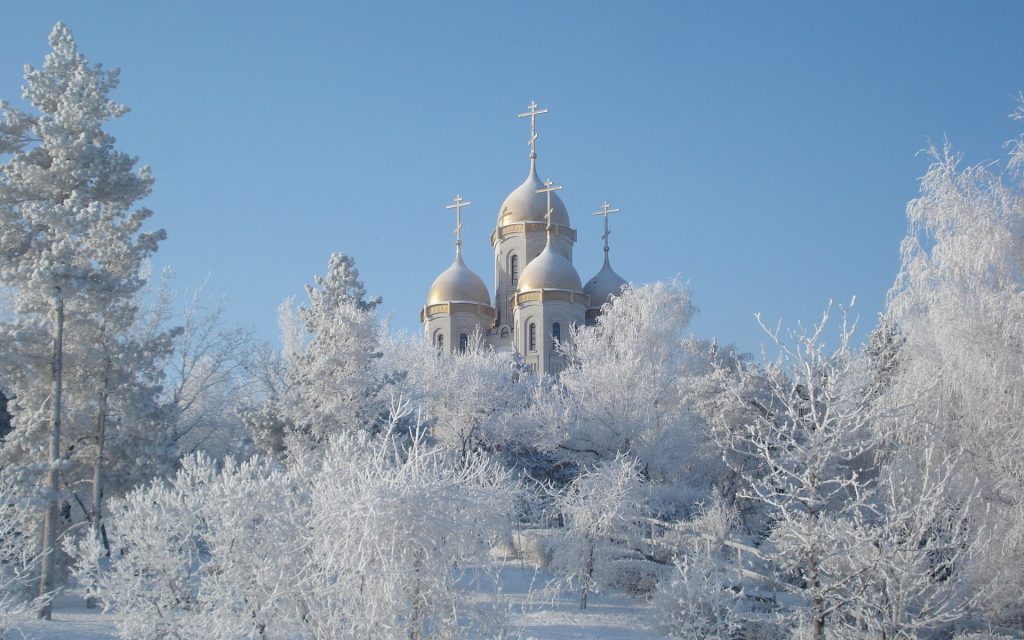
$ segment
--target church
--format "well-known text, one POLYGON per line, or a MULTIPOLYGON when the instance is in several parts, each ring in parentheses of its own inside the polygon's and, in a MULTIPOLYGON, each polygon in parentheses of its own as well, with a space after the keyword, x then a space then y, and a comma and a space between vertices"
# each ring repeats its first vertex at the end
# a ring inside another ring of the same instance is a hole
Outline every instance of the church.
POLYGON ((628 283, 612 269, 609 260, 608 215, 618 212, 605 202, 600 211, 593 213, 604 217, 604 263, 600 271, 584 285, 572 262, 573 248, 577 238, 567 210, 551 181, 541 182, 537 174, 536 117, 547 112, 534 102, 519 117, 529 117, 531 122, 529 168, 526 180, 509 194, 499 208, 495 228, 490 238, 494 253, 494 294, 492 299, 483 280, 464 263, 461 253, 461 208, 469 204, 459 196, 447 207, 456 211, 455 254, 453 263, 433 281, 420 315, 426 338, 438 351, 449 354, 465 350, 475 333, 482 335, 486 343, 496 350, 514 350, 531 370, 544 374, 556 374, 564 364, 554 345, 576 325, 595 322, 603 306, 628 283))

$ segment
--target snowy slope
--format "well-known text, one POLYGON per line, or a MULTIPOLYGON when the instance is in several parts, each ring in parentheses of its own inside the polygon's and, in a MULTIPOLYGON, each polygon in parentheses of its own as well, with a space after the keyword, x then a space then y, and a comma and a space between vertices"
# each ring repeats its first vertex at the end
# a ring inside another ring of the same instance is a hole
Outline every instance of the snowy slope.
MULTIPOLYGON (((571 593, 552 594, 543 592, 550 575, 516 564, 499 567, 500 587, 510 606, 511 620, 511 637, 524 640, 653 640, 665 637, 655 632, 653 611, 646 602, 617 593, 608 591, 590 594, 587 611, 579 610, 578 595, 571 593)), ((53 607, 53 621, 26 620, 11 634, 11 639, 42 640, 113 640, 117 638, 113 615, 102 614, 99 609, 86 609, 80 592, 71 592, 58 598, 53 607)))

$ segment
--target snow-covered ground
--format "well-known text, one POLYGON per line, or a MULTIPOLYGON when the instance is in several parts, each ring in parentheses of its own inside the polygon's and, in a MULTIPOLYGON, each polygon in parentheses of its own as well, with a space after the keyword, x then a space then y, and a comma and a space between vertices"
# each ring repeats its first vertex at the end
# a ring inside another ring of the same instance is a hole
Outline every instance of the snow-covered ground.
MULTIPOLYGON (((604 640, 651 640, 665 638, 656 631, 653 609, 644 601, 611 591, 590 594, 586 611, 579 610, 578 594, 562 593, 553 598, 550 593, 542 593, 550 575, 516 563, 499 566, 501 588, 511 607, 511 637, 523 640, 562 640, 581 639, 604 640)), ((117 638, 113 615, 102 614, 99 609, 86 609, 80 592, 70 592, 59 597, 55 602, 52 621, 24 620, 11 635, 12 640, 113 640, 117 638)))
POLYGON ((112 616, 102 614, 99 608, 87 609, 81 592, 71 592, 60 595, 53 604, 52 621, 27 621, 16 627, 8 636, 13 640, 19 640, 23 638, 27 640, 111 640, 117 638, 114 621, 112 616))
POLYGON ((653 610, 644 600, 633 598, 608 590, 589 594, 587 610, 579 610, 579 596, 575 593, 559 593, 555 599, 540 593, 550 576, 544 572, 536 572, 528 566, 507 565, 499 569, 503 591, 512 606, 512 636, 523 640, 614 639, 646 640, 665 637, 655 631, 655 618, 653 610))

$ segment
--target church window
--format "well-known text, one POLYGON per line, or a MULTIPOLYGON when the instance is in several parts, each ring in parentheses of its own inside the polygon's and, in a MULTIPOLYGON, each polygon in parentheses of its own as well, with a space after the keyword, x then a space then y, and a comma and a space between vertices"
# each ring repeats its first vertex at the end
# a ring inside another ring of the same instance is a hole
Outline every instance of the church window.
POLYGON ((509 330, 507 326, 503 326, 501 329, 500 334, 501 338, 507 338, 509 335, 509 330))
POLYGON ((517 286, 519 275, 519 264, 518 255, 512 255, 510 259, 510 279, 511 285, 513 289, 517 286))
POLYGON ((528 347, 529 351, 536 351, 536 323, 530 323, 528 329, 528 347))
POLYGON ((443 334, 437 334, 435 345, 438 351, 442 351, 443 353, 444 347, 444 338, 443 334))
POLYGON ((553 350, 557 348, 557 343, 561 341, 561 336, 560 323, 555 322, 552 326, 552 340, 553 338, 552 347, 553 350))
POLYGON ((468 335, 464 333, 460 335, 459 342, 459 353, 465 353, 468 347, 468 335))

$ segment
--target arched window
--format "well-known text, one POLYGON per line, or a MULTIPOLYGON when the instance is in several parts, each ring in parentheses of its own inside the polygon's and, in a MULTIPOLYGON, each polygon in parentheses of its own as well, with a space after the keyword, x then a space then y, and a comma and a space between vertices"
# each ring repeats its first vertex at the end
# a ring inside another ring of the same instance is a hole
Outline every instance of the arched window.
POLYGON ((503 326, 501 329, 500 334, 501 338, 507 338, 509 335, 509 330, 507 326, 503 326))
POLYGON ((557 343, 561 341, 561 336, 560 323, 555 322, 552 326, 552 348, 553 350, 557 348, 557 343))
POLYGON ((531 322, 528 328, 528 351, 536 351, 536 324, 531 322))
POLYGON ((437 350, 443 352, 444 348, 444 338, 443 334, 438 334, 436 337, 435 347, 436 345, 437 350))
POLYGON ((510 278, 511 286, 514 290, 516 287, 518 282, 519 272, 519 264, 518 255, 512 255, 510 259, 510 278))
POLYGON ((459 353, 465 353, 468 347, 468 338, 467 334, 463 333, 464 334, 460 334, 459 341, 459 353))

